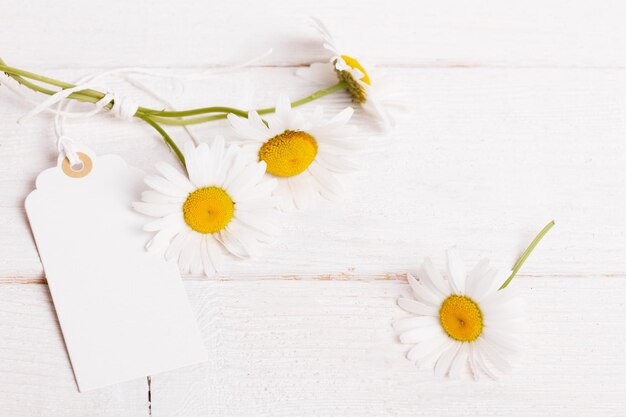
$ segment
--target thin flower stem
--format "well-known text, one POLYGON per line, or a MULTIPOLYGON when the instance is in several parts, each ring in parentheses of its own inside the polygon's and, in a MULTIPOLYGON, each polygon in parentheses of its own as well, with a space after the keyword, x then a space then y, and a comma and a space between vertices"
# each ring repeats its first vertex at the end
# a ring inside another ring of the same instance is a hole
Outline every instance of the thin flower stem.
MULTIPOLYGON (((188 119, 177 119, 166 117, 162 117, 150 115, 150 118, 156 122, 164 125, 179 126, 183 126, 190 125, 199 124, 212 121, 225 119, 227 117, 227 113, 221 113, 221 114, 199 117, 188 119)), ((246 115, 243 117, 247 117, 247 113, 246 115)))
MULTIPOLYGON (((339 90, 345 89, 348 85, 343 81, 341 81, 336 84, 325 89, 319 90, 308 96, 298 100, 291 103, 291 107, 294 108, 311 102, 339 90)), ((273 107, 271 108, 260 109, 256 111, 260 115, 274 113, 276 109, 273 107)))
MULTIPOLYGON (((247 112, 243 110, 224 106, 209 107, 178 111, 170 111, 153 109, 145 107, 139 107, 136 116, 142 115, 157 116, 159 123, 173 125, 180 125, 197 124, 215 120, 224 119, 229 112, 247 118, 247 112), (216 116, 188 119, 177 119, 181 117, 199 115, 213 113, 221 113, 216 116), (164 118, 176 118, 168 123, 164 118)), ((55 94, 57 92, 27 81, 26 78, 64 89, 76 87, 75 85, 17 68, 9 67, 0 58, 0 71, 5 72, 21 84, 35 91, 49 95, 55 94)), ((308 96, 293 102, 291 107, 297 107, 311 102, 346 87, 345 82, 341 81, 334 85, 315 92, 308 96)), ((68 98, 86 102, 97 102, 105 96, 103 92, 87 89, 71 94, 68 98)), ((274 113, 276 109, 273 107, 256 110, 259 115, 274 113)), ((109 104, 105 107, 110 109, 113 104, 109 104)))
POLYGON ((182 153, 171 137, 154 121, 150 117, 146 115, 141 114, 135 116, 143 120, 152 127, 162 136, 166 143, 173 150, 183 166, 186 167, 185 159, 182 153))
MULTIPOLYGON (((10 77, 20 84, 34 91, 48 95, 52 95, 58 92, 55 90, 51 90, 36 84, 21 76, 20 74, 27 74, 41 78, 47 79, 47 77, 43 77, 20 70, 5 66, 1 58, 0 59, 0 71, 5 73, 10 77)), ((104 96, 99 98, 84 94, 86 92, 82 91, 73 93, 67 98, 69 98, 84 102, 90 102, 95 103, 104 96)), ((62 82, 55 80, 55 84, 50 84, 57 86, 57 84, 62 82)), ((40 81, 42 80, 36 79, 40 81)))
MULTIPOLYGON (((162 112, 150 113, 151 118, 159 123, 166 125, 173 125, 177 126, 198 124, 227 118, 228 113, 233 113, 243 117, 247 117, 248 113, 242 110, 225 107, 211 107, 209 108, 199 109, 177 112, 162 112), (178 117, 186 115, 207 113, 209 109, 219 112, 225 112, 217 115, 199 117, 187 119, 171 119, 161 116, 174 117, 178 117)), ((291 105, 294 108, 311 102, 339 90, 345 88, 346 84, 342 81, 330 87, 315 92, 308 96, 293 102, 291 105)), ((255 110, 259 115, 263 115, 273 113, 277 110, 274 107, 255 110)))
POLYGON ((540 231, 523 253, 512 268, 512 273, 499 289, 500 290, 506 288, 515 276, 534 249, 537 245, 547 233, 555 224, 555 222, 551 221, 540 231))
POLYGON ((232 113, 243 117, 247 117, 247 112, 243 110, 231 107, 219 106, 214 106, 212 107, 208 107, 188 110, 180 111, 176 111, 156 110, 146 109, 145 114, 149 114, 151 116, 157 116, 161 118, 171 117, 175 118, 200 115, 210 113, 232 113))

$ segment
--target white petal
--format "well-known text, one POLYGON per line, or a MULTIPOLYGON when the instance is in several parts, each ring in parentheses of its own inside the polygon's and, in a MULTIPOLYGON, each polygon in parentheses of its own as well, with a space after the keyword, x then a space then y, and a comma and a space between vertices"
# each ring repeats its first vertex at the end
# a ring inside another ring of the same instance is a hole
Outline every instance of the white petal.
POLYGON ((193 273, 195 268, 194 268, 197 261, 200 260, 200 247, 201 243, 202 235, 198 233, 191 233, 185 242, 180 254, 179 261, 179 266, 182 273, 193 273))
POLYGON ((480 368, 477 363, 475 357, 475 344, 473 343, 469 343, 468 346, 468 362, 471 373, 474 379, 474 380, 478 380, 480 377, 480 368))
POLYGON ((399 306, 406 311, 414 314, 432 316, 438 316, 438 311, 434 306, 422 303, 418 301, 404 298, 400 298, 398 301, 399 306))
POLYGON ((177 264, 182 249, 185 245, 187 239, 192 232, 190 229, 184 229, 179 233, 178 233, 170 243, 169 247, 166 251, 165 256, 166 260, 176 260, 177 264))
POLYGON ((313 186, 310 174, 305 172, 297 176, 288 178, 287 181, 295 206, 300 210, 304 210, 311 206, 316 199, 316 191, 313 186))
POLYGON ((223 255, 222 250, 218 241, 216 238, 215 234, 211 235, 208 235, 206 240, 209 257, 214 268, 218 274, 222 268, 223 264, 223 255))
POLYGON ((143 191, 141 195, 143 202, 148 203, 177 203, 181 204, 185 201, 185 197, 179 197, 169 196, 153 190, 146 190, 148 191, 143 191))
POLYGON ((258 253, 258 241, 268 241, 266 234, 258 230, 252 229, 246 226, 242 223, 237 218, 233 218, 226 228, 229 230, 241 244, 250 257, 254 258, 258 253))
POLYGON ((409 330, 403 333, 399 336, 400 342, 405 344, 418 343, 432 338, 440 334, 440 327, 437 325, 432 325, 430 326, 422 327, 409 330))
POLYGON ((337 173, 342 173, 353 172, 359 170, 360 166, 352 160, 345 158, 341 156, 332 155, 332 154, 320 151, 316 157, 314 163, 320 164, 324 168, 337 173))
POLYGON ((241 173, 250 163, 250 160, 241 152, 237 152, 234 156, 234 158, 230 167, 228 174, 223 182, 223 188, 227 190, 229 186, 241 173))
POLYGON ((447 259, 448 268, 450 283, 455 293, 460 294, 465 294, 466 273, 463 262, 455 248, 448 250, 447 259))
POLYGON ((310 17, 311 24, 318 32, 322 37, 325 43, 324 47, 336 54, 338 54, 336 43, 333 37, 330 32, 320 19, 314 17, 310 17))
POLYGON ((422 266, 425 273, 424 279, 430 283, 432 288, 433 288, 441 295, 445 297, 449 296, 451 292, 451 288, 447 280, 445 280, 439 271, 435 267, 432 262, 430 258, 425 258, 422 266))
POLYGON ((164 178, 159 176, 147 176, 144 180, 147 185, 156 191, 164 195, 182 198, 186 198, 188 194, 186 190, 182 188, 177 186, 171 182, 164 178))
POLYGON ((161 217, 166 216, 173 213, 181 212, 181 206, 179 203, 175 204, 170 203, 168 204, 151 203, 137 202, 132 203, 132 207, 137 211, 148 216, 155 217, 161 217))
POLYGON ((311 175, 314 182, 318 185, 317 189, 326 197, 332 200, 335 200, 341 197, 344 193, 342 184, 338 179, 336 175, 330 172, 318 164, 315 161, 309 166, 308 171, 311 175))
POLYGON ((272 193, 277 186, 278 182, 275 178, 271 178, 259 182, 253 185, 250 189, 246 191, 245 195, 240 196, 239 200, 236 202, 238 203, 255 200, 267 200, 271 198, 272 193))
POLYGON ((348 123, 354 113, 354 109, 352 107, 348 107, 344 109, 339 113, 332 118, 330 122, 332 124, 336 124, 340 125, 348 123))
POLYGON ((143 230, 146 231, 157 231, 170 226, 179 224, 183 221, 182 216, 182 212, 177 212, 168 215, 164 217, 154 220, 144 225, 143 230))
POLYGON ((155 165, 156 169, 168 180, 173 184, 182 189, 187 193, 193 192, 194 187, 186 176, 178 170, 170 165, 164 162, 160 162, 155 165))
POLYGON ((153 237, 146 245, 146 250, 151 252, 164 253, 167 249, 172 239, 176 234, 180 232, 181 228, 177 225, 172 225, 158 231, 153 237))
POLYGON ((240 210, 238 209, 235 215, 238 220, 249 228, 256 230, 264 234, 271 235, 275 235, 277 230, 277 226, 272 216, 275 213, 264 213, 260 211, 254 211, 240 210))
POLYGON ((489 268, 489 262, 487 259, 483 259, 479 261, 469 274, 466 285, 466 295, 472 298, 476 295, 476 291, 478 284, 484 275, 488 272, 489 268))
POLYGON ((449 338, 440 333, 439 334, 429 339, 425 340, 411 348, 407 353, 407 357, 410 361, 419 365, 424 365, 423 360, 439 352, 452 343, 449 338))
POLYGON ((202 237, 201 248, 201 257, 203 268, 204 273, 207 277, 211 277, 215 275, 215 269, 210 258, 208 246, 207 239, 213 239, 212 235, 206 235, 202 237))
POLYGON ((469 343, 462 343, 458 353, 454 359, 450 368, 449 375, 451 379, 457 379, 461 376, 461 372, 467 365, 468 361, 469 347, 469 343))
POLYGON ((492 328, 486 327, 483 331, 481 335, 487 342, 493 345, 510 352, 518 352, 520 349, 519 342, 516 343, 516 339, 513 335, 509 335, 504 332, 497 330, 492 328))
POLYGON ((277 103, 275 109, 275 116, 279 119, 284 123, 285 127, 284 129, 288 129, 291 122, 292 111, 291 104, 289 98, 285 95, 280 95, 277 100, 277 103))
POLYGON ((211 145, 210 150, 206 156, 208 160, 205 167, 206 185, 214 185, 221 186, 224 178, 223 170, 225 172, 224 165, 229 162, 226 159, 226 153, 224 139, 221 135, 217 135, 211 145))
POLYGON ((208 145, 206 143, 202 143, 193 152, 189 152, 186 158, 186 167, 190 180, 195 187, 199 188, 207 186, 206 168, 207 158, 209 151, 208 145))
POLYGON ((461 342, 454 341, 450 347, 440 356, 436 363, 435 368, 435 375, 439 377, 443 377, 447 375, 453 361, 461 347, 461 342))
POLYGON ((474 297, 472 298, 476 301, 480 301, 484 299, 490 295, 495 293, 499 287, 501 283, 496 279, 501 276, 500 270, 494 269, 489 269, 483 276, 475 281, 473 292, 474 292, 474 297))
POLYGON ((499 372, 503 373, 507 373, 511 371, 511 366, 507 360, 491 345, 483 339, 479 338, 476 342, 481 353, 499 372))
POLYGON ((306 80, 325 87, 337 83, 338 79, 332 63, 327 62, 325 63, 314 63, 307 67, 300 68, 296 70, 296 75, 306 80))
POLYGON ((472 348, 471 354, 473 358, 476 365, 476 369, 484 373, 489 377, 494 380, 498 379, 497 375, 494 373, 486 362, 483 356, 483 352, 481 352, 480 346, 476 343, 471 343, 471 350, 472 348))
POLYGON ((392 326, 396 332, 401 333, 413 329, 417 328, 430 327, 434 325, 439 325, 438 320, 430 316, 414 316, 400 319, 393 321, 392 326))
POLYGON ((226 190, 231 197, 236 201, 245 200, 246 193, 265 176, 266 165, 264 161, 257 163, 251 163, 240 172, 238 176, 228 183, 226 190))
POLYGON ((232 127, 240 137, 251 140, 255 141, 259 141, 263 140, 263 135, 260 135, 258 129, 250 120, 255 117, 259 115, 255 112, 250 112, 247 119, 243 117, 237 116, 231 113, 229 113, 227 117, 232 127))
POLYGON ((411 274, 407 274, 407 278, 415 295, 417 300, 428 304, 434 306, 438 308, 443 300, 428 288, 418 282, 411 274))
POLYGON ((216 236, 222 245, 232 254, 238 257, 243 258, 249 258, 250 254, 248 250, 232 232, 227 228, 220 231, 216 236))
POLYGON ((383 105, 375 96, 371 88, 366 88, 367 92, 367 101, 361 106, 364 111, 373 118, 378 121, 384 131, 387 132, 391 131, 395 126, 395 121, 389 112, 385 109, 383 105))

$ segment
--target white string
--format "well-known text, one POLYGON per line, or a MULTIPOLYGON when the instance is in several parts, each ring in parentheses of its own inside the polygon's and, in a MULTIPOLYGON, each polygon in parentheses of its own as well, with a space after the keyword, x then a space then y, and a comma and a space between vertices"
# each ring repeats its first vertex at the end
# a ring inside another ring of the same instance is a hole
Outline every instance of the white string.
MULTIPOLYGON (((270 49, 261 55, 241 64, 221 69, 213 69, 191 74, 168 74, 137 67, 119 68, 89 75, 78 80, 74 87, 61 90, 50 96, 41 102, 33 100, 22 92, 21 88, 11 85, 17 82, 4 73, 0 74, 9 82, 0 79, 0 84, 6 87, 15 94, 27 101, 36 105, 32 110, 18 120, 18 123, 24 122, 38 114, 45 111, 55 114, 54 125, 55 134, 57 138, 57 147, 60 158, 67 157, 73 169, 82 169, 82 163, 75 149, 75 142, 65 134, 64 121, 69 118, 86 118, 91 117, 103 111, 108 105, 112 104, 110 111, 114 116, 123 120, 132 120, 139 107, 133 99, 98 85, 97 80, 113 75, 122 75, 122 79, 158 100, 162 104, 171 109, 175 109, 168 101, 154 91, 138 81, 130 79, 128 75, 135 74, 151 76, 159 78, 184 79, 194 79, 210 77, 227 72, 232 72, 252 65, 262 60, 274 51, 270 49), (73 100, 67 100, 70 94, 89 89, 105 92, 103 97, 92 105, 96 107, 90 111, 76 112, 69 111, 73 100)), ((188 126, 183 126, 193 142, 197 145, 200 143, 188 126)))

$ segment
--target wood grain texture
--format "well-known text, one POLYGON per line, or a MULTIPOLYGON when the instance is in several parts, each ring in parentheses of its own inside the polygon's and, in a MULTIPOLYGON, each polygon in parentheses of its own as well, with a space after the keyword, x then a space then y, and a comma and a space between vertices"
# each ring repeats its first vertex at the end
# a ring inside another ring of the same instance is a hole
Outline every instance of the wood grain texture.
MULTIPOLYGON (((392 136, 384 137, 359 113, 354 121, 368 145, 344 202, 283 216, 283 232, 261 259, 245 262, 228 261, 217 280, 184 277, 212 358, 206 365, 153 376, 150 384, 139 380, 91 393, 78 394, 22 204, 38 173, 56 162, 51 117, 43 115, 19 126, 15 121, 31 108, 0 86, 0 417, 67 416, 369 416, 622 416, 626 407, 626 362, 624 356, 626 321, 626 212, 624 156, 626 152, 626 3, 616 0, 563 0, 514 2, 453 0, 376 2, 323 0, 305 3, 283 0, 173 3, 166 0, 89 3, 4 0, 2 7, 0 56, 9 63, 67 80, 112 67, 142 66, 178 74, 209 70, 243 62, 273 48, 273 53, 248 69, 190 81, 140 79, 181 108, 218 104, 250 108, 269 105, 280 92, 295 98, 311 93, 313 87, 294 76, 295 68, 321 59, 323 52, 306 19, 312 14, 323 19, 349 53, 375 64, 400 92, 407 109, 392 136), (486 256, 507 267, 535 234, 552 217, 558 222, 513 283, 529 301, 527 345, 513 374, 498 382, 443 382, 409 364, 388 323, 403 314, 395 305, 396 296, 408 292, 403 276, 430 254, 441 268, 445 249, 456 244, 469 265, 486 256)), ((150 174, 157 160, 177 162, 151 130, 140 122, 128 123, 106 116, 68 122, 68 134, 101 154, 115 153, 150 174)), ((205 142, 218 133, 230 134, 225 123, 192 129, 205 142)), ((109 85, 147 104, 156 103, 121 81, 109 85)), ((319 102, 335 112, 350 104, 345 96, 335 95, 319 102)), ((179 144, 189 139, 182 129, 169 129, 179 144)))
POLYGON ((167 373, 152 377, 152 412, 154 417, 237 416, 442 416, 621 416, 626 405, 626 381, 621 374, 626 364, 623 354, 623 333, 626 329, 622 316, 626 313, 626 279, 588 276, 584 277, 536 278, 519 280, 510 287, 526 298, 529 320, 523 335, 526 343, 513 373, 497 381, 450 381, 433 378, 432 370, 416 369, 404 358, 409 346, 399 344, 390 325, 391 320, 407 315, 395 305, 396 297, 409 293, 408 284, 400 281, 378 282, 187 282, 190 299, 197 313, 211 360, 205 365, 167 373))
MULTIPOLYGON (((283 231, 261 259, 243 263, 231 258, 222 272, 222 277, 378 275, 401 273, 416 267, 424 256, 441 254, 448 247, 458 244, 472 262, 486 256, 510 266, 539 229, 553 217, 558 223, 522 272, 526 274, 585 274, 608 275, 626 273, 626 225, 622 219, 626 203, 620 191, 626 184, 626 171, 622 170, 626 144, 626 70, 502 69, 392 69, 384 75, 402 82, 410 112, 400 117, 395 133, 382 138, 360 114, 354 122, 361 130, 356 140, 369 141, 367 150, 359 157, 363 170, 352 177, 345 200, 338 204, 327 203, 306 212, 282 215, 283 231)), ((0 196, 0 227, 3 258, 0 267, 0 279, 40 279, 43 275, 22 207, 24 198, 32 189, 36 174, 55 162, 49 115, 19 126, 13 122, 28 108, 6 95, 0 117, 6 133, 2 143, 4 162, 0 167, 4 191, 0 196)), ((270 104, 277 93, 286 88, 295 96, 302 96, 311 87, 293 76, 293 69, 252 69, 203 81, 152 83, 181 107, 206 103, 206 97, 216 97, 214 102, 249 107, 270 104), (239 83, 250 95, 232 98, 239 83)), ((118 153, 131 164, 154 174, 154 161, 177 162, 151 130, 140 123, 123 123, 104 115, 94 120, 69 123, 69 135, 93 147, 97 153, 118 153)), ((201 140, 209 140, 217 133, 233 135, 226 123, 194 128, 201 140)), ((346 97, 338 95, 322 102, 334 112, 349 104, 346 97)), ((63 78, 75 78, 80 71, 54 71, 63 78)), ((188 139, 183 131, 170 129, 180 144, 188 139)))
POLYGON ((54 7, 44 0, 31 1, 26 7, 20 0, 4 0, 2 13, 4 24, 0 31, 3 39, 28 39, 34 44, 26 49, 21 42, 4 42, 2 50, 3 58, 20 65, 39 65, 43 62, 58 67, 112 67, 128 65, 182 67, 189 66, 199 67, 244 61, 274 47, 274 54, 263 62, 267 65, 299 65, 319 60, 323 53, 306 21, 309 15, 324 18, 339 42, 358 55, 379 64, 398 66, 574 66, 607 67, 626 66, 626 28, 623 24, 626 5, 618 0, 575 1, 559 0, 531 0, 523 2, 445 0, 434 2, 423 0, 379 2, 320 0, 305 3, 283 0, 271 0, 255 4, 242 0, 215 3, 195 0, 174 6, 169 1, 111 1, 84 5, 65 0, 56 2, 54 7))
POLYGON ((148 388, 146 379, 136 380, 85 393, 78 393, 50 296, 46 285, 0 285, 0 417, 31 417, 35 416, 58 417, 82 417, 86 416, 109 417, 117 416, 142 417, 148 416, 148 388))

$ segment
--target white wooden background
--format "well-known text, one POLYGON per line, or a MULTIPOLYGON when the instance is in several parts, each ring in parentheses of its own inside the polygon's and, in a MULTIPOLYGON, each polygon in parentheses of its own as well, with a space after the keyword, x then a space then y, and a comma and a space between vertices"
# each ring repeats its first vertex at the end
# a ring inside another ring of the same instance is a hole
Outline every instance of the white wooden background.
MULTIPOLYGON (((94 71, 123 66, 142 66, 164 71, 189 72, 241 62, 274 47, 274 53, 252 68, 216 77, 182 82, 143 80, 180 107, 217 104, 253 107, 269 105, 280 91, 297 98, 313 88, 294 76, 295 68, 321 59, 322 51, 306 21, 309 14, 322 18, 348 49, 376 64, 402 88, 409 112, 400 118, 395 134, 386 138, 371 129, 362 116, 356 117, 363 138, 372 138, 372 150, 362 157, 364 171, 354 175, 352 192, 343 203, 285 217, 283 234, 261 260, 228 264, 226 275, 210 280, 185 276, 185 283, 212 359, 205 365, 174 371, 84 394, 78 394, 22 203, 38 173, 55 160, 51 118, 45 115, 20 126, 15 120, 31 108, 0 87, 0 416, 153 416, 157 417, 236 416, 623 416, 626 412, 626 168, 626 4, 618 0, 436 1, 373 2, 340 0, 244 2, 240 0, 177 2, 158 0, 128 2, 2 1, 0 55, 10 64, 71 81, 94 71), (508 266, 533 236, 552 217, 558 222, 513 283, 527 299, 530 317, 524 352, 513 373, 499 382, 448 382, 409 364, 388 323, 401 315, 394 300, 408 291, 404 273, 415 270, 426 255, 442 267, 446 248, 456 244, 469 264, 486 255, 508 266)), ((176 161, 148 126, 103 117, 70 123, 69 133, 101 153, 115 153, 150 173, 156 160, 176 161)), ((227 130, 225 123, 194 128, 203 139, 227 130)), ((346 97, 332 96, 323 103, 335 111, 348 104, 346 97)), ((169 129, 180 143, 188 139, 183 130, 169 129)), ((135 95, 142 103, 151 104, 151 98, 135 95)))

